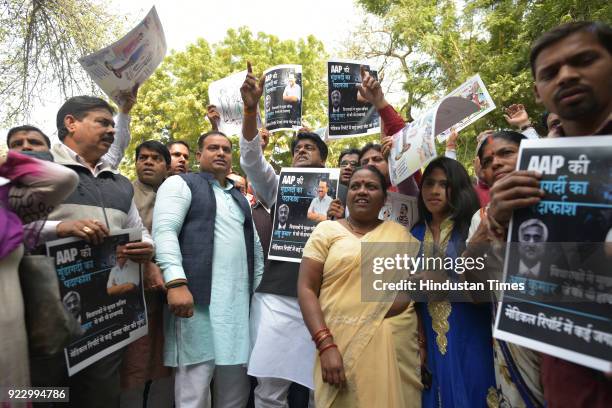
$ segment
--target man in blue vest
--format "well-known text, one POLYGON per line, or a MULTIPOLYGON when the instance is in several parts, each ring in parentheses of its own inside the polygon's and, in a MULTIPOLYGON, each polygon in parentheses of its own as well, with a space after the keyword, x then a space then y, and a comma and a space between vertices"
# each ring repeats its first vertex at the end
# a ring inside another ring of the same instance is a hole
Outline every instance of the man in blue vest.
POLYGON ((156 259, 163 272, 167 293, 169 312, 165 319, 164 365, 176 367, 175 388, 176 408, 202 408, 210 406, 210 383, 214 375, 214 407, 241 408, 247 404, 250 385, 245 366, 250 355, 249 321, 249 306, 251 294, 258 284, 263 270, 263 253, 254 227, 249 203, 228 178, 232 161, 232 146, 230 140, 222 133, 215 131, 200 135, 196 157, 200 164, 200 172, 171 176, 158 189, 153 218, 153 234, 159 248, 156 259))

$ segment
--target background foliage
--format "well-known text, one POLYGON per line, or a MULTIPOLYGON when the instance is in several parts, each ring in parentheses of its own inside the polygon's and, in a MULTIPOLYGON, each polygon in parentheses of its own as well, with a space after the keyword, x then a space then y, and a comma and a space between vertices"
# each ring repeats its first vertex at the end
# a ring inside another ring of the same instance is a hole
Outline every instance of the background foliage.
MULTIPOLYGON (((535 124, 543 111, 535 103, 532 93, 532 81, 528 60, 530 44, 543 32, 561 23, 574 20, 600 20, 609 23, 612 17, 612 2, 600 0, 356 0, 356 7, 363 7, 363 22, 347 35, 341 54, 355 59, 376 61, 385 87, 396 81, 404 96, 396 107, 407 120, 412 120, 420 111, 473 75, 479 72, 498 108, 462 132, 459 140, 458 158, 471 172, 476 135, 484 129, 508 128, 501 109, 513 103, 524 103, 535 124)), ((252 61, 256 75, 272 65, 290 63, 303 65, 304 124, 313 129, 327 126, 326 62, 330 54, 314 35, 298 41, 284 40, 265 33, 253 33, 246 27, 228 30, 224 40, 213 45, 200 38, 183 51, 170 53, 155 73, 140 89, 137 104, 132 112, 132 140, 121 168, 126 175, 134 176, 134 146, 149 138, 164 141, 184 139, 194 148, 197 137, 211 127, 205 117, 209 83, 246 68, 246 61, 252 61)), ((125 21, 109 13, 104 3, 94 0, 1 0, 0 5, 0 94, 4 102, 0 122, 8 123, 27 116, 36 100, 46 93, 44 87, 57 86, 63 96, 99 92, 87 78, 76 61, 78 57, 107 45, 126 31, 125 21)), ((290 133, 279 132, 272 136, 265 156, 277 167, 290 165, 290 133)), ((379 137, 373 136, 329 142, 330 152, 329 165, 336 165, 339 151, 349 146, 360 146, 379 137)), ((234 169, 238 170, 238 148, 234 152, 234 169)))

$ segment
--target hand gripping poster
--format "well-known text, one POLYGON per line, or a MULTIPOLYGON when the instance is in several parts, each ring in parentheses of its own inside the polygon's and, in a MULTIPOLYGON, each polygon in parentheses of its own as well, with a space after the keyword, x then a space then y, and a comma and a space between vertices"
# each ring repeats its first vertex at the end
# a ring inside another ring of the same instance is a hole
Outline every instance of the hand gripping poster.
POLYGON ((327 211, 332 201, 337 197, 340 169, 312 168, 283 168, 280 173, 277 197, 274 215, 273 230, 269 253, 269 259, 301 263, 303 249, 310 235, 318 223, 327 219, 327 211))
POLYGON ((496 317, 494 337, 605 372, 612 371, 612 186, 610 174, 612 170, 612 136, 584 137, 525 140, 521 143, 517 168, 521 170, 539 171, 542 175, 540 185, 545 194, 537 205, 515 211, 509 226, 503 280, 506 285, 496 317))
POLYGON ((68 238, 47 242, 47 254, 54 259, 60 287, 60 295, 66 309, 71 312, 85 333, 64 349, 69 377, 111 353, 124 347, 130 343, 147 334, 148 329, 147 318, 140 265, 127 259, 122 253, 126 243, 140 241, 141 237, 140 229, 116 230, 112 235, 105 238, 102 244, 94 245, 76 238, 68 238))
POLYGON ((329 138, 334 139, 358 136, 380 132, 380 117, 374 106, 358 97, 358 86, 362 82, 360 70, 362 64, 373 77, 377 78, 377 72, 370 70, 370 66, 352 61, 336 61, 328 61, 328 100, 329 138))
POLYGON ((133 29, 121 39, 109 46, 92 54, 82 57, 79 61, 87 73, 114 102, 122 106, 125 100, 123 94, 128 93, 140 85, 151 76, 166 54, 167 47, 163 29, 154 6, 144 19, 133 29))
POLYGON ((301 128, 302 124, 301 120, 302 110, 302 65, 280 65, 267 69, 263 74, 265 78, 263 91, 265 118, 265 125, 268 131, 273 132, 281 130, 291 130, 301 128))
POLYGON ((393 146, 389 157, 390 177, 393 185, 397 185, 412 175, 416 171, 424 166, 431 160, 436 157, 435 136, 452 127, 458 126, 467 118, 476 118, 475 114, 479 113, 479 106, 470 99, 451 95, 444 98, 428 109, 415 120, 407 125, 393 136, 393 146))

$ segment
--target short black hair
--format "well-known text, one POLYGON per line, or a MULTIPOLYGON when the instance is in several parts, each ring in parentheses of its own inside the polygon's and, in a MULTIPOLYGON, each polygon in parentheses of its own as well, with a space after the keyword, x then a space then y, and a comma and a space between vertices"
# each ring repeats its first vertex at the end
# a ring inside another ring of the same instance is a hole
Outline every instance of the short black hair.
POLYGON ((209 131, 199 136, 197 143, 198 147, 198 150, 202 150, 204 141, 208 136, 212 136, 216 135, 224 137, 230 142, 230 146, 232 146, 232 142, 231 141, 227 136, 227 135, 222 132, 218 131, 209 131))
POLYGON ((47 146, 47 147, 51 148, 51 143, 49 137, 38 128, 34 126, 28 125, 23 125, 14 127, 9 130, 6 139, 7 148, 10 146, 10 141, 11 137, 20 132, 32 132, 32 131, 40 133, 43 137, 47 146))
POLYGON ((293 139, 291 143, 291 152, 293 157, 296 145, 299 141, 308 139, 313 141, 317 147, 322 160, 325 162, 327 158, 328 154, 328 148, 326 144, 320 137, 318 134, 311 132, 299 132, 293 139))
POLYGON ((381 188, 383 192, 383 196, 386 200, 387 196, 387 192, 386 181, 385 176, 376 167, 371 165, 367 165, 367 166, 360 167, 355 170, 351 176, 348 183, 348 186, 350 186, 350 183, 355 174, 363 170, 367 170, 375 174, 377 177, 381 185, 381 188))
POLYGON ((454 228, 459 234, 461 238, 465 242, 473 214, 480 208, 480 203, 469 176, 462 164, 456 160, 445 157, 438 157, 429 163, 425 169, 419 186, 418 207, 419 217, 421 222, 428 222, 432 220, 432 215, 427 208, 423 199, 423 184, 434 169, 441 169, 445 174, 447 178, 447 200, 449 204, 451 218, 454 222, 454 228))
POLYGON ((143 148, 157 152, 161 155, 168 166, 171 164, 171 159, 169 149, 164 145, 160 142, 156 140, 147 140, 136 147, 135 154, 135 158, 137 162, 139 155, 141 149, 143 148))
POLYGON ((356 148, 348 148, 346 149, 345 149, 340 153, 338 161, 338 165, 340 165, 341 162, 343 157, 346 155, 354 154, 358 156, 358 160, 360 156, 360 150, 356 148))
MULTIPOLYGON (((381 153, 382 153, 382 145, 371 142, 370 142, 363 146, 359 154, 359 161, 361 161, 361 158, 370 150, 375 150, 381 153)), ((387 159, 385 156, 385 161, 387 161, 387 159)))
POLYGON ((169 142, 165 145, 168 149, 169 150, 173 145, 178 144, 184 145, 188 150, 191 154, 191 149, 189 145, 186 141, 180 140, 174 140, 169 142))
POLYGON ((563 39, 577 32, 586 32, 594 34, 603 47, 605 47, 610 54, 612 54, 612 27, 602 22, 595 21, 577 21, 560 25, 544 33, 533 42, 530 54, 530 64, 533 77, 535 78, 535 62, 539 54, 545 49, 563 39))
POLYGON ((107 102, 101 98, 84 95, 69 98, 60 108, 57 114, 56 120, 56 124, 59 139, 63 141, 68 132, 64 124, 64 120, 67 115, 72 115, 78 120, 82 120, 90 111, 97 110, 108 110, 113 116, 115 112, 114 108, 107 102))
POLYGON ((495 132, 490 136, 486 137, 482 142, 479 147, 477 153, 479 160, 482 160, 484 151, 484 147, 491 141, 495 139, 501 139, 519 146, 522 140, 527 139, 527 137, 523 134, 515 131, 509 130, 503 130, 495 132))

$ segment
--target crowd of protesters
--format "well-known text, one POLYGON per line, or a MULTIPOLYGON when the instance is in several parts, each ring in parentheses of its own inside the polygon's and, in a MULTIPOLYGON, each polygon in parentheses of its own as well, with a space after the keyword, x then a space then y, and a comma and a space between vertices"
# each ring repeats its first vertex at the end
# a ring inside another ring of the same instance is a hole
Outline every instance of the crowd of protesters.
MULTIPOLYGON (((337 199, 332 201, 326 215, 316 214, 317 226, 305 246, 301 264, 268 259, 273 217, 276 210, 279 176, 263 154, 268 144, 269 132, 257 126, 263 82, 250 67, 240 91, 244 105, 239 147, 218 129, 219 114, 213 105, 207 111, 213 130, 200 136, 195 147, 177 139, 165 145, 152 139, 139 144, 135 152, 136 181, 131 182, 117 170, 129 142, 130 111, 137 100, 137 93, 128 95, 118 114, 105 100, 87 96, 70 97, 58 110, 56 124, 60 143, 53 146, 41 130, 32 126, 14 127, 7 135, 8 154, 0 159, 0 346, 0 388, 70 387, 70 403, 33 403, 42 407, 258 407, 612 407, 612 375, 492 338, 495 302, 411 301, 399 295, 373 303, 361 300, 360 250, 363 242, 394 242, 414 249, 413 255, 462 257, 506 240, 512 211, 537 204, 543 195, 536 172, 515 170, 521 141, 529 139, 612 134, 612 28, 604 23, 578 22, 561 25, 541 35, 532 45, 530 59, 536 101, 547 110, 540 123, 547 133, 539 135, 520 101, 506 109, 506 120, 515 130, 491 130, 481 133, 474 156, 475 180, 456 159, 457 132, 446 141, 446 152, 397 186, 391 184, 388 158, 393 136, 405 126, 404 120, 385 99, 380 83, 363 69, 359 95, 380 112, 381 141, 344 150, 337 161, 341 173, 337 199), (97 245, 115 229, 140 229, 143 239, 120 247, 121 255, 142 266, 149 334, 68 377, 63 351, 42 357, 28 350, 28 336, 18 271, 23 252, 35 253, 45 242, 72 236, 97 245), (411 230, 393 221, 383 221, 378 217, 389 191, 417 198, 419 216, 411 230), (242 174, 232 173, 232 150, 239 149, 242 174), (200 171, 190 171, 194 159, 200 171)), ((303 128, 291 141, 292 168, 325 168, 329 148, 318 134, 303 128)), ((2 407, 28 406, 13 402, 2 402, 2 407)))

